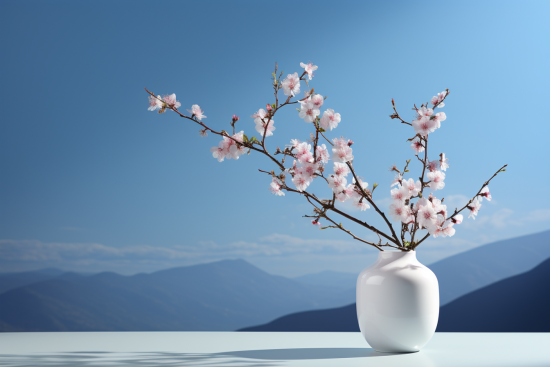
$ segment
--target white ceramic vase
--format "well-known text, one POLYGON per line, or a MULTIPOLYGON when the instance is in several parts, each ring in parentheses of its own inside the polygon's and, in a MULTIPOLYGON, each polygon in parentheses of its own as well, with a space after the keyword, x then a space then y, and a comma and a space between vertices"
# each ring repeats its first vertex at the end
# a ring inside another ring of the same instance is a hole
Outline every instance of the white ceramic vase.
POLYGON ((381 251, 376 262, 362 271, 358 278, 356 287, 357 313, 359 325, 362 334, 371 347, 380 352, 417 352, 432 338, 436 328, 439 314, 439 290, 437 278, 433 272, 417 260, 415 251, 401 252, 381 251))

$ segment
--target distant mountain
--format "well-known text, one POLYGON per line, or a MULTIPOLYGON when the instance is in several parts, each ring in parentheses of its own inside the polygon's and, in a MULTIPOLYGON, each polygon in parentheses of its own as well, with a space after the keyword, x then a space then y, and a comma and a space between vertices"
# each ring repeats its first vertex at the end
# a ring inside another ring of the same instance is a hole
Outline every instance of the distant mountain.
MULTIPOLYGON (((428 266, 437 276, 440 289, 440 304, 444 305, 465 294, 505 278, 528 271, 539 264, 542 260, 550 257, 550 230, 538 233, 495 242, 472 249, 439 261, 428 266)), ((422 251, 421 246, 418 251, 422 251)))
POLYGON ((550 278, 550 260, 549 258, 531 271, 505 279, 467 294, 455 300, 441 308, 437 331, 444 332, 550 332, 550 288, 547 283, 550 278))
POLYGON ((359 328, 356 313, 356 303, 338 308, 309 311, 295 313, 278 318, 267 324, 243 328, 237 331, 268 331, 273 332, 277 331, 300 332, 342 332, 359 331, 359 328))
MULTIPOLYGON (((440 304, 444 305, 457 298, 470 292, 505 278, 528 271, 540 263, 541 259, 550 258, 550 230, 538 233, 490 243, 449 257, 427 266, 437 275, 440 287, 440 304)), ((332 286, 349 289, 341 298, 354 302, 355 284, 358 274, 330 271, 325 271, 318 273, 304 275, 293 279, 305 284, 332 286)), ((421 247, 418 252, 423 252, 421 247)))
POLYGON ((331 271, 324 271, 319 273, 309 274, 293 278, 295 280, 301 283, 306 284, 329 286, 337 287, 345 289, 351 289, 355 290, 358 274, 352 273, 341 272, 331 271))
POLYGON ((285 314, 298 311, 339 306, 343 303, 335 295, 342 290, 329 287, 307 286, 286 278, 266 273, 243 260, 227 260, 213 263, 171 269, 148 274, 140 274, 132 276, 123 276, 113 273, 102 273, 86 277, 73 273, 66 273, 56 278, 20 287, 0 294, 0 330, 5 331, 69 331, 102 330, 233 330, 247 325, 264 323, 285 314))
POLYGON ((54 278, 64 273, 64 271, 58 269, 52 268, 43 269, 34 271, 20 272, 0 273, 0 293, 3 293, 9 290, 13 289, 30 284, 47 280, 54 278))
MULTIPOLYGON (((550 294, 548 284, 550 276, 550 258, 528 272, 510 277, 470 293, 440 308, 440 313, 437 331, 442 332, 550 332, 550 294)), ((296 313, 281 317, 267 324, 244 328, 239 331, 359 331, 356 315, 356 303, 344 307, 296 313)))

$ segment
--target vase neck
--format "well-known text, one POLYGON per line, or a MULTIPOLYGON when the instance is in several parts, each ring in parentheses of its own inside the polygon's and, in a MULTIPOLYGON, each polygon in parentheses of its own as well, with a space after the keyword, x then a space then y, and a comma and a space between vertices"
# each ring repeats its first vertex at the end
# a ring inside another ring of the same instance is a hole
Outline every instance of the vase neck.
POLYGON ((410 262, 417 261, 416 256, 416 251, 410 251, 406 252, 402 251, 379 251, 377 262, 386 264, 398 260, 410 262))

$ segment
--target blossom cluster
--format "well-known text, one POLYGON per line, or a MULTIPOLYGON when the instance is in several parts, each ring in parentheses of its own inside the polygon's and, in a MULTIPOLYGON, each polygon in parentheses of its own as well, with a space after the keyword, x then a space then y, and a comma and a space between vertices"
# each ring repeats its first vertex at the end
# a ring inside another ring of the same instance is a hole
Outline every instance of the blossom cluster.
MULTIPOLYGON (((412 178, 405 180, 394 165, 391 169, 399 172, 391 185, 397 187, 391 190, 392 203, 389 207, 389 213, 394 221, 401 222, 405 225, 416 224, 419 229, 426 229, 434 237, 445 236, 453 236, 455 232, 454 225, 462 222, 463 218, 460 213, 447 218, 447 207, 431 193, 427 199, 421 195, 423 183, 419 181, 414 182, 412 178), (411 203, 412 199, 419 198, 415 204, 411 203)), ((433 132, 441 126, 440 122, 445 120, 446 116, 444 112, 433 114, 433 109, 423 105, 421 108, 416 108, 416 118, 411 124, 417 134, 412 140, 411 147, 416 154, 424 152, 426 145, 428 134, 433 132)), ((445 172, 449 166, 445 153, 441 153, 439 160, 429 161, 426 155, 425 161, 421 159, 428 171, 426 175, 428 181, 424 182, 424 186, 429 188, 433 191, 443 189, 445 185, 445 172)), ((470 211, 469 217, 475 218, 481 206, 481 201, 483 197, 491 198, 488 187, 484 187, 480 194, 473 199, 467 206, 470 211)), ((447 97, 447 91, 443 91, 430 100, 434 108, 440 108, 444 106, 443 100, 447 97)))
POLYGON ((416 133, 420 134, 422 136, 427 137, 429 133, 433 132, 437 129, 441 127, 441 122, 446 120, 446 114, 443 112, 434 113, 433 109, 422 106, 422 107, 416 110, 416 119, 412 121, 412 125, 416 133))
POLYGON ((164 113, 166 110, 166 108, 175 109, 179 108, 182 104, 176 100, 176 94, 172 94, 170 95, 165 95, 162 99, 160 95, 156 96, 149 96, 149 106, 148 110, 151 111, 159 110, 159 113, 164 113))
POLYGON ((234 134, 231 138, 224 135, 222 141, 220 141, 219 145, 210 149, 214 158, 215 158, 221 163, 225 158, 229 159, 233 159, 237 160, 242 155, 246 153, 246 148, 243 144, 244 131, 239 131, 241 132, 234 134))

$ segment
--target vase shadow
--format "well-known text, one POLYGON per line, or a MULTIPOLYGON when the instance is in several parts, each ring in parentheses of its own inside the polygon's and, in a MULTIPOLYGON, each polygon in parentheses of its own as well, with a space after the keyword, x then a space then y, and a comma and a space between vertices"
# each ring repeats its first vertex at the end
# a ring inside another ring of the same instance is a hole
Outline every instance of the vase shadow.
POLYGON ((376 357, 407 354, 409 353, 384 353, 376 351, 371 348, 290 348, 288 349, 277 349, 255 350, 232 351, 220 353, 226 356, 230 356, 242 358, 262 360, 305 360, 328 359, 358 358, 371 357, 376 357))

